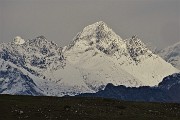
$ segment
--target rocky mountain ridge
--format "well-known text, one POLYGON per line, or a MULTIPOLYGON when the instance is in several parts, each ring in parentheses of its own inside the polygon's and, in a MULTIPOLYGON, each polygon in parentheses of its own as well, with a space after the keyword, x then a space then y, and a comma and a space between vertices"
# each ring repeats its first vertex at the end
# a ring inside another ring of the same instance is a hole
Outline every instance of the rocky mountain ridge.
MULTIPOLYGON (((20 37, 16 37, 14 41, 9 43, 4 43, 0 44, 0 60, 3 63, 9 64, 10 68, 14 68, 15 67, 18 72, 8 72, 8 75, 13 73, 14 75, 21 73, 22 75, 26 75, 31 82, 32 88, 38 89, 37 93, 39 93, 44 95, 53 96, 74 95, 82 93, 94 93, 105 88, 105 86, 109 83, 116 85, 124 85, 129 87, 135 87, 147 85, 152 86, 156 85, 166 76, 179 71, 176 69, 157 55, 153 54, 146 46, 137 36, 133 36, 132 38, 124 40, 119 36, 103 22, 101 21, 85 27, 81 32, 79 32, 70 45, 64 47, 60 47, 52 41, 48 41, 44 36, 40 36, 34 39, 30 40, 25 40, 20 37)), ((23 83, 19 84, 23 81, 13 83, 12 79, 2 75, 1 78, 1 86, 3 87, 7 83, 12 84, 12 83, 19 87, 17 89, 24 89, 23 83), (10 82, 4 82, 5 80, 10 82)), ((11 90, 10 91, 4 90, 0 94, 25 94, 24 92, 20 92, 16 89, 6 88, 11 90)), ((4 67, 4 69, 0 71, 8 71, 8 68, 3 65, 2 63, 1 68, 4 67)), ((15 80, 18 78, 14 77, 13 79, 15 80)), ((31 92, 27 93, 31 94, 31 92)))

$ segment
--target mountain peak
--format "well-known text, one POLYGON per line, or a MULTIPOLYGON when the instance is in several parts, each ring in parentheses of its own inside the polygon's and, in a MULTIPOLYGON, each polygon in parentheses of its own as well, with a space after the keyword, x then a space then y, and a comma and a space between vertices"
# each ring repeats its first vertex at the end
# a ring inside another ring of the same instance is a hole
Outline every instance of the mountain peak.
POLYGON ((83 29, 84 33, 85 31, 89 31, 90 32, 91 30, 91 34, 92 33, 100 31, 107 31, 111 30, 107 25, 105 22, 101 21, 94 23, 90 25, 89 25, 83 29))
POLYGON ((85 27, 82 31, 77 34, 73 41, 67 48, 68 49, 69 49, 75 45, 78 41, 78 45, 81 46, 81 47, 85 45, 82 49, 86 47, 97 47, 95 48, 103 50, 109 49, 110 46, 112 46, 112 44, 123 44, 123 42, 122 38, 115 33, 112 29, 108 27, 106 23, 102 21, 101 21, 94 23, 85 27))
POLYGON ((46 37, 45 38, 42 34, 41 36, 39 36, 34 39, 28 40, 26 43, 31 46, 42 47, 40 48, 51 45, 58 47, 57 46, 54 42, 50 41, 47 40, 46 37))
POLYGON ((142 55, 144 55, 151 56, 152 52, 150 51, 149 50, 145 44, 139 39, 137 35, 133 35, 133 36, 125 41, 126 43, 127 48, 130 55, 132 59, 136 61, 137 62, 141 60, 138 58, 138 57, 142 55))
POLYGON ((91 25, 98 26, 107 26, 107 24, 106 23, 102 21, 99 21, 91 25))
POLYGON ((42 41, 47 42, 48 42, 48 41, 45 36, 41 35, 42 36, 39 36, 32 40, 35 42, 39 41, 37 42, 44 42, 42 41))
POLYGON ((102 24, 107 24, 103 21, 99 21, 95 23, 102 24))
POLYGON ((16 36, 13 41, 14 44, 21 45, 25 43, 25 40, 20 37, 21 36, 16 36))
POLYGON ((147 49, 147 46, 139 39, 137 35, 133 35, 130 39, 127 40, 131 46, 132 45, 134 47, 141 47, 141 49, 144 48, 142 49, 147 49))
POLYGON ((41 36, 36 37, 36 39, 47 40, 45 36, 41 35, 41 36))

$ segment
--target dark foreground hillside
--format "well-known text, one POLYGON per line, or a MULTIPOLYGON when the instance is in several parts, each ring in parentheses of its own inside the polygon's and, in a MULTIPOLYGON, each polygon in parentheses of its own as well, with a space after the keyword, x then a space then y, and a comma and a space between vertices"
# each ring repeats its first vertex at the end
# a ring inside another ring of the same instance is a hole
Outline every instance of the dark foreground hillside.
POLYGON ((14 120, 18 119, 23 120, 146 120, 150 119, 157 120, 180 120, 180 104, 172 103, 153 103, 133 102, 129 102, 98 98, 93 98, 71 97, 65 97, 61 98, 51 97, 42 97, 22 96, 0 95, 0 120, 14 120))

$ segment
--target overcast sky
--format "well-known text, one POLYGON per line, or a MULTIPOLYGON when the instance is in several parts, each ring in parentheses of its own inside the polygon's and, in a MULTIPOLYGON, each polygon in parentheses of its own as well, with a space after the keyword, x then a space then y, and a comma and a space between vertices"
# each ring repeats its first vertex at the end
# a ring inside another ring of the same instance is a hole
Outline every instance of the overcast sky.
POLYGON ((179 41, 180 41, 180 0, 0 0, 0 42, 10 42, 17 35, 21 36, 25 39, 32 39, 40 35, 44 35, 48 40, 57 42, 61 46, 67 45, 72 40, 75 35, 79 32, 86 26, 95 22, 99 21, 103 21, 119 35, 124 39, 130 37, 135 34, 139 36, 142 41, 153 47, 163 48, 169 45, 171 45, 179 41))

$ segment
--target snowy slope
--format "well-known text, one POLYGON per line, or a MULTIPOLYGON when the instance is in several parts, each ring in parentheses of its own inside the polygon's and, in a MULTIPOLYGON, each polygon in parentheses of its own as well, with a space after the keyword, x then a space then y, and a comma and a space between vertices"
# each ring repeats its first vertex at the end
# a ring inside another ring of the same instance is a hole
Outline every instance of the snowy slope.
POLYGON ((0 60, 0 92, 2 94, 18 94, 35 95, 43 95, 43 91, 36 85, 34 81, 36 79, 33 79, 28 76, 28 72, 22 72, 18 67, 13 64, 8 62, 1 59, 0 60))
POLYGON ((0 94, 12 94, 35 95, 35 96, 39 95, 54 96, 73 95, 77 94, 78 93, 86 93, 86 92, 90 93, 94 93, 95 92, 87 87, 83 87, 87 85, 85 85, 81 84, 81 80, 80 82, 76 81, 72 82, 74 81, 69 82, 65 80, 68 78, 67 72, 71 72, 68 70, 74 70, 67 66, 67 69, 66 69, 62 71, 58 71, 56 72, 61 72, 60 75, 65 74, 65 77, 62 79, 61 77, 60 80, 64 81, 62 82, 54 80, 48 80, 42 79, 32 74, 23 68, 17 66, 9 62, 0 59, 0 68, 1 66, 0 73, 0 94))
MULTIPOLYGON (((28 82, 29 88, 33 88, 33 90, 40 94, 52 96, 75 95, 81 93, 93 93, 103 89, 109 83, 116 85, 122 85, 134 87, 145 85, 153 86, 158 84, 164 77, 178 71, 178 70, 173 67, 158 56, 154 54, 147 48, 145 44, 140 41, 137 36, 124 40, 119 36, 103 22, 101 21, 84 28, 82 32, 78 33, 70 45, 64 47, 60 47, 52 41, 47 41, 44 36, 40 36, 32 40, 25 40, 20 37, 16 37, 13 42, 0 44, 0 57, 4 62, 12 67, 12 72, 15 67, 18 71, 8 73, 5 78, 3 75, 0 83, 1 87, 11 89, 2 91, 0 93, 21 94, 27 94, 27 92, 20 92, 23 90, 17 90, 13 87, 8 87, 11 82, 4 82, 4 80, 9 81, 15 80, 19 87, 23 89, 28 82), (29 79, 24 79, 18 77, 11 79, 11 75, 25 75, 29 79)), ((31 93, 31 89, 28 89, 24 88, 31 93)), ((37 95, 39 94, 33 93, 31 95, 37 95)), ((8 72, 8 69, 3 70, 8 72)), ((4 68, 2 64, 1 69, 4 68)))
POLYGON ((168 62, 170 63, 175 67, 179 69, 180 69, 180 42, 177 43, 162 50, 157 53, 168 62))

